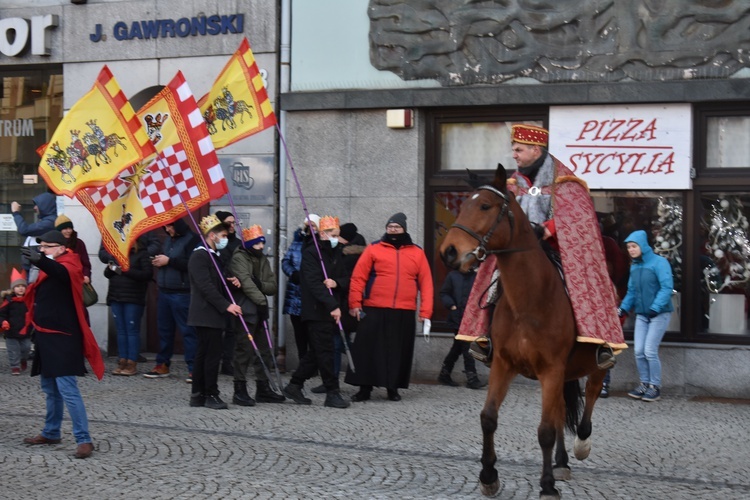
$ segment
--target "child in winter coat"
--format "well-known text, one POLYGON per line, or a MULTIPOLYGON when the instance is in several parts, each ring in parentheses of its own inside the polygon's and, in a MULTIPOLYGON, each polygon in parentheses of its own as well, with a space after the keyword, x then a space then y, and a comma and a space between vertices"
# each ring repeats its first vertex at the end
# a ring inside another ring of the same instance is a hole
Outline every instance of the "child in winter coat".
POLYGON ((27 284, 25 273, 12 269, 10 290, 2 291, 3 302, 0 308, 0 327, 3 331, 12 375, 17 375, 26 370, 31 348, 31 342, 30 335, 20 333, 24 329, 27 310, 24 300, 27 284))

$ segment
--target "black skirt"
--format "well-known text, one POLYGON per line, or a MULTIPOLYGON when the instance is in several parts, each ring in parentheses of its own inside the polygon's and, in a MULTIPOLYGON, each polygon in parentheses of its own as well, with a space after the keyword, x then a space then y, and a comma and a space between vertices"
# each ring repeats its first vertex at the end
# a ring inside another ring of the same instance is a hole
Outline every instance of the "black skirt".
POLYGON ((345 382, 351 385, 367 385, 392 389, 408 388, 410 379, 415 339, 416 315, 415 310, 364 307, 365 316, 358 325, 354 341, 351 346, 351 352, 356 372, 347 371, 345 382))

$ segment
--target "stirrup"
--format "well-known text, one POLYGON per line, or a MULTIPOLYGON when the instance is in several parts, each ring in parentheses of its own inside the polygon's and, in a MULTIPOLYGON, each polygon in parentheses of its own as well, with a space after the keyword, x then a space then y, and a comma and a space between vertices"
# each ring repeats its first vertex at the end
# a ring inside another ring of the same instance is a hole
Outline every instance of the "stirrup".
POLYGON ((493 352, 491 338, 486 336, 479 336, 470 343, 469 350, 470 355, 476 360, 486 365, 484 366, 491 367, 492 353, 493 352))
POLYGON ((599 369, 604 370, 608 370, 615 366, 617 360, 611 347, 605 345, 601 345, 597 350, 597 365, 599 369))

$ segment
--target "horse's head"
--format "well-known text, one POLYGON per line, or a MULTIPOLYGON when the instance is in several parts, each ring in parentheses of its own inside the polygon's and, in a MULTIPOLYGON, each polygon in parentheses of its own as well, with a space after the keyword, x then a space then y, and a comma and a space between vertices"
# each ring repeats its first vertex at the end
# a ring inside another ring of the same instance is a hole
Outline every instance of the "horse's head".
POLYGON ((516 205, 514 195, 508 192, 506 187, 507 173, 500 163, 492 182, 478 187, 463 203, 456 221, 449 230, 440 248, 440 254, 447 267, 464 271, 482 262, 493 250, 505 248, 511 243, 516 223, 512 205, 516 205))

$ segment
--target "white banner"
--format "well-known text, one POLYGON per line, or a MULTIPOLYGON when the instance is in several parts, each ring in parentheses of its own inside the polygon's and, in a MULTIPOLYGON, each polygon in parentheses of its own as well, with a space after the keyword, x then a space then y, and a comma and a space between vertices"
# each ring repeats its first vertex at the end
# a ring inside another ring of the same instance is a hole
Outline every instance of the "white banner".
POLYGON ((579 177, 586 181, 590 189, 667 190, 691 189, 692 114, 690 105, 686 104, 656 105, 568 106, 550 108, 550 152, 567 166, 579 177))

